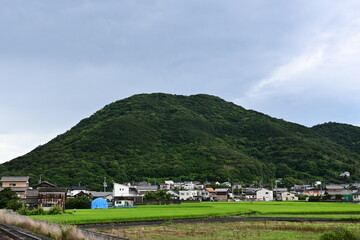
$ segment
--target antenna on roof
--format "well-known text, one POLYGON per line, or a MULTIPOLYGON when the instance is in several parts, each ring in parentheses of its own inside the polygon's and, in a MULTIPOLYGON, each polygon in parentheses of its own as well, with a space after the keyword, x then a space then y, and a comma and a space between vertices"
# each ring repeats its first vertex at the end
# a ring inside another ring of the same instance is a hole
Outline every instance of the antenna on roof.
POLYGON ((41 177, 43 175, 40 175, 40 180, 39 178, 38 184, 40 184, 42 182, 41 177))

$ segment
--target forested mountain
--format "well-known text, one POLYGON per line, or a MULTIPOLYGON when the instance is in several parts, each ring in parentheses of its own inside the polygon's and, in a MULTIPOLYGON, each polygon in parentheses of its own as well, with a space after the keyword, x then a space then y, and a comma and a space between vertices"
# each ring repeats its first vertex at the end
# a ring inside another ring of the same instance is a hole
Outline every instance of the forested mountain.
POLYGON ((360 127, 353 126, 348 124, 343 124, 339 123, 329 122, 330 123, 326 123, 314 126, 313 129, 324 136, 329 138, 335 142, 347 148, 352 151, 356 152, 360 154, 360 127))
POLYGON ((277 178, 283 178, 285 182, 297 182, 318 180, 343 181, 338 175, 345 170, 351 172, 353 180, 359 178, 360 155, 353 149, 329 136, 315 127, 314 129, 270 117, 261 113, 248 110, 214 96, 200 95, 185 96, 158 93, 154 94, 141 94, 109 104, 65 133, 25 155, 0 165, 0 175, 29 175, 35 183, 40 176, 45 180, 64 186, 76 185, 80 182, 85 185, 94 189, 101 189, 103 177, 118 182, 148 180, 159 180, 167 178, 178 180, 197 180, 240 181, 244 183, 259 182, 271 182, 277 178))

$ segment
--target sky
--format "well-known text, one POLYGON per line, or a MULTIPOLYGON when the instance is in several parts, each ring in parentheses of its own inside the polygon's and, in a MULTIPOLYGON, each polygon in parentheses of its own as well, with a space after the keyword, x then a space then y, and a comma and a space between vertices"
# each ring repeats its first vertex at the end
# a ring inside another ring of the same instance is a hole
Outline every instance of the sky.
POLYGON ((180 0, 56 0, 52 1, 32 0, 0 0, 0 163, 22 155, 66 131, 107 104, 136 94, 158 92, 186 95, 202 93, 214 95, 247 108, 262 112, 274 117, 309 126, 331 121, 360 126, 360 1, 345 0, 341 1, 331 0, 180 0))

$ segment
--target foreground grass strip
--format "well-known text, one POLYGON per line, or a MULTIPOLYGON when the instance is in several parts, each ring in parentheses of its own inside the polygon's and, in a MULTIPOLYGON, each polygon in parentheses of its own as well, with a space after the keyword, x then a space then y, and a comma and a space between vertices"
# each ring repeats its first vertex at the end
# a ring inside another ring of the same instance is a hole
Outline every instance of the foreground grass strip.
POLYGON ((275 240, 284 239, 289 240, 312 239, 319 239, 321 234, 323 233, 340 227, 354 231, 358 234, 360 234, 360 224, 348 223, 304 223, 282 222, 242 222, 220 223, 170 224, 170 223, 158 226, 143 226, 127 228, 122 228, 92 229, 92 230, 108 234, 114 236, 127 238, 136 240, 137 239, 164 240, 166 239, 173 240, 183 239, 196 240, 205 239, 203 240, 224 239, 256 239, 275 240))
POLYGON ((360 213, 360 205, 356 204, 336 203, 293 202, 253 202, 213 203, 207 202, 205 203, 189 203, 178 205, 158 205, 138 206, 137 208, 121 209, 94 209, 78 210, 75 212, 67 211, 68 214, 48 216, 31 216, 32 218, 56 223, 71 224, 82 224, 101 223, 120 222, 135 221, 158 220, 190 218, 209 217, 219 217, 224 216, 239 215, 247 213, 270 214, 341 214, 347 215, 353 213, 360 213))
POLYGON ((62 226, 46 222, 37 221, 24 216, 19 215, 5 210, 0 210, 0 222, 20 227, 32 232, 57 240, 61 240, 65 239, 70 240, 79 240, 83 239, 96 240, 97 238, 90 236, 85 237, 82 231, 73 226, 62 226))

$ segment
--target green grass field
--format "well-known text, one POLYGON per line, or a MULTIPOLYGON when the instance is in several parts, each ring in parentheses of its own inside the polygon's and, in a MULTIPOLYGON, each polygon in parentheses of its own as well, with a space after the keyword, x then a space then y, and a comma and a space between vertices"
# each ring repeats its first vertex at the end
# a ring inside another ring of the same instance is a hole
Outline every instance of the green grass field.
POLYGON ((256 215, 269 216, 274 216, 274 214, 285 214, 290 217, 292 213, 297 217, 301 214, 311 214, 315 217, 320 217, 324 214, 330 216, 342 218, 344 216, 357 216, 350 213, 360 213, 360 205, 356 204, 338 203, 295 202, 236 202, 232 203, 187 203, 179 205, 158 205, 138 206, 137 208, 121 209, 95 209, 77 210, 75 213, 67 209, 66 214, 58 215, 51 215, 31 216, 32 218, 51 222, 67 224, 83 224, 98 223, 121 222, 131 221, 152 220, 188 218, 205 217, 226 216, 237 215, 256 212, 256 215))

